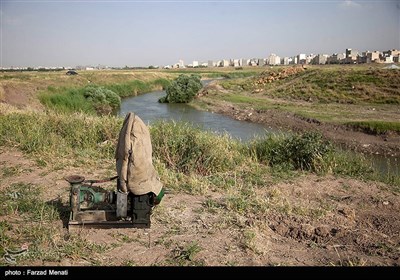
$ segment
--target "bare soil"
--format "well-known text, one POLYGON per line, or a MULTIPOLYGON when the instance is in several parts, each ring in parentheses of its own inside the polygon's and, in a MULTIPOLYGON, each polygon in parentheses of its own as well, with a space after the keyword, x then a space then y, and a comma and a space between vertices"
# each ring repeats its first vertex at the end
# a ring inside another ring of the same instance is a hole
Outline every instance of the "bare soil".
POLYGON ((24 108, 28 106, 28 104, 30 108, 43 108, 39 101, 36 97, 36 89, 32 88, 31 85, 25 84, 25 85, 10 83, 3 83, 3 85, 0 84, 0 102, 8 104, 18 108, 24 108))

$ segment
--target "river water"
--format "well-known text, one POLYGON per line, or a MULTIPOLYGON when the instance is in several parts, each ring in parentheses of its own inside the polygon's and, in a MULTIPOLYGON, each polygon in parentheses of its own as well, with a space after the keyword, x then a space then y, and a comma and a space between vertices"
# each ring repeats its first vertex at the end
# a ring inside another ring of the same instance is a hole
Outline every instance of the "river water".
POLYGON ((273 132, 264 125, 260 124, 235 120, 226 116, 209 112, 197 110, 186 104, 181 104, 159 103, 158 100, 161 97, 166 95, 165 91, 157 91, 149 93, 143 94, 135 97, 131 97, 123 99, 120 110, 119 115, 124 116, 129 112, 133 112, 141 118, 146 125, 150 124, 155 121, 166 120, 187 122, 206 130, 209 130, 218 134, 228 134, 232 137, 239 140, 247 141, 257 136, 261 137, 268 133, 273 132))
MULTIPOLYGON (((239 121, 223 115, 210 112, 197 110, 186 104, 179 104, 159 103, 158 100, 161 97, 166 95, 166 91, 156 91, 123 99, 119 113, 123 117, 129 112, 133 112, 139 116, 143 121, 147 125, 159 120, 188 122, 203 129, 208 130, 221 135, 227 133, 233 138, 243 141, 248 141, 256 137, 261 137, 271 133, 279 132, 272 130, 265 125, 243 121, 239 121)), ((367 155, 366 157, 371 160, 375 168, 384 174, 392 174, 400 177, 400 158, 386 158, 381 155, 367 155)), ((202 81, 203 85, 207 84, 209 81, 202 81)))

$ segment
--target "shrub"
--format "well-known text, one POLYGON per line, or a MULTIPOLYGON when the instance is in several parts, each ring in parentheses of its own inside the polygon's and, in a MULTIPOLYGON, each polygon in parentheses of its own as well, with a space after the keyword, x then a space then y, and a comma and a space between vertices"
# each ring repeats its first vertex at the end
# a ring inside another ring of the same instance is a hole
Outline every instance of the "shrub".
POLYGON ((323 138, 321 134, 313 132, 308 132, 301 135, 297 134, 286 136, 269 136, 268 138, 254 141, 250 144, 250 149, 259 161, 268 163, 272 166, 277 165, 286 165, 291 168, 297 169, 317 171, 322 166, 322 162, 326 159, 329 154, 333 152, 333 146, 323 138))
POLYGON ((197 93, 202 87, 201 81, 199 75, 191 74, 190 76, 182 74, 167 87, 166 91, 167 95, 159 99, 159 102, 164 103, 187 103, 191 101, 195 97, 197 93))
POLYGON ((114 92, 110 90, 103 87, 95 86, 88 86, 84 92, 84 97, 92 103, 98 113, 105 114, 110 113, 114 110, 118 109, 121 104, 121 98, 114 92))

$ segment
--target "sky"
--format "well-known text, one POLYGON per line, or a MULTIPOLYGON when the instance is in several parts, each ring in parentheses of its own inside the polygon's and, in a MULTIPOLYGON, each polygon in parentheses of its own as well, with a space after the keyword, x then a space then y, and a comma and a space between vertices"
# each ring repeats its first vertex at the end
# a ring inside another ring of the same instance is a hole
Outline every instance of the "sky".
POLYGON ((265 58, 274 53, 282 57, 300 54, 322 54, 343 53, 347 47, 358 51, 400 49, 400 0, 360 1, 306 1, 302 0, 292 1, 209 1, 205 0, 193 1, 136 1, 122 0, 118 1, 36 0, 0 0, 0 67, 40 67, 90 65, 106 65, 110 67, 164 65, 173 64, 182 59, 186 65, 195 61, 204 62, 215 60, 241 58, 265 58))

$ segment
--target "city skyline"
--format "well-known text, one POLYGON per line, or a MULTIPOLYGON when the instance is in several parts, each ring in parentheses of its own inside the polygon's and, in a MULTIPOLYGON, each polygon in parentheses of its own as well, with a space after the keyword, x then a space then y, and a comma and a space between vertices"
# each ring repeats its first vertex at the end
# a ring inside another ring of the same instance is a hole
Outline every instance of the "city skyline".
POLYGON ((45 66, 106 65, 118 67, 131 66, 168 65, 179 61, 197 61, 219 60, 225 58, 246 58, 266 57, 272 53, 290 57, 301 53, 330 54, 344 51, 348 47, 362 51, 400 49, 400 5, 399 1, 237 1, 65 1, 17 1, 0 0, 1 32, 1 58, 0 67, 45 66))

